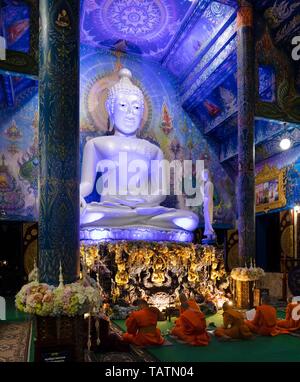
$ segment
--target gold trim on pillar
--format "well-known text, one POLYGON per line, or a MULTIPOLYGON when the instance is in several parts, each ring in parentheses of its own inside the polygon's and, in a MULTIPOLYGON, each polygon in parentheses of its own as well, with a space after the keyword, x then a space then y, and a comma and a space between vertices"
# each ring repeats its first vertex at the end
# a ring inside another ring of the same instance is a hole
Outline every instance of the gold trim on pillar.
POLYGON ((257 174, 255 181, 256 212, 267 212, 270 210, 280 208, 286 206, 285 183, 285 169, 279 169, 275 167, 271 167, 267 165, 265 165, 261 172, 257 174))

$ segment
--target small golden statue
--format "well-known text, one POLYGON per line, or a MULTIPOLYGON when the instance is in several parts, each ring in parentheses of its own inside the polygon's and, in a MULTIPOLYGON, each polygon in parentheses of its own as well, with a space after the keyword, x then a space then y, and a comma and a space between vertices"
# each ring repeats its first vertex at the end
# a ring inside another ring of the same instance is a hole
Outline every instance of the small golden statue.
POLYGON ((64 8, 59 14, 57 19, 55 23, 60 27, 65 28, 69 28, 70 30, 70 20, 66 10, 64 8))

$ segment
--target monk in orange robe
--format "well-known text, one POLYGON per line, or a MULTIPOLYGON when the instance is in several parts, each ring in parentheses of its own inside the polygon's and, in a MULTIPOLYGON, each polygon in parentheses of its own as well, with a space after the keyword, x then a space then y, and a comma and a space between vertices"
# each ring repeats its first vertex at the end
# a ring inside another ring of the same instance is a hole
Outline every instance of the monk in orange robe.
POLYGON ((286 315, 285 320, 278 320, 276 325, 280 328, 285 329, 290 332, 300 330, 300 317, 298 319, 294 319, 293 316, 293 311, 296 307, 297 308, 296 315, 300 316, 300 300, 297 296, 297 298, 293 298, 291 302, 287 305, 286 310, 286 315))
POLYGON ((263 297, 262 301, 260 306, 256 307, 256 311, 255 316, 253 320, 245 320, 245 323, 252 332, 264 336, 275 336, 281 333, 285 333, 285 331, 280 329, 277 325, 276 309, 270 305, 268 305, 268 297, 263 297))
POLYGON ((157 327, 157 322, 160 318, 160 312, 157 308, 153 307, 149 307, 147 301, 143 300, 139 300, 137 304, 138 304, 139 308, 137 311, 132 312, 126 320, 127 332, 123 334, 123 338, 125 342, 133 344, 139 346, 162 345, 164 341, 160 331, 157 327))
POLYGON ((210 340, 210 338, 206 330, 206 326, 205 315, 201 311, 197 303, 192 299, 188 299, 183 293, 179 297, 181 302, 180 315, 176 322, 174 327, 171 332, 172 335, 177 337, 181 340, 191 345, 196 346, 207 346, 210 340))
POLYGON ((214 333, 216 337, 224 339, 248 339, 252 338, 252 333, 248 327, 245 323, 243 314, 233 309, 230 303, 226 302, 223 305, 223 327, 217 328, 214 333))

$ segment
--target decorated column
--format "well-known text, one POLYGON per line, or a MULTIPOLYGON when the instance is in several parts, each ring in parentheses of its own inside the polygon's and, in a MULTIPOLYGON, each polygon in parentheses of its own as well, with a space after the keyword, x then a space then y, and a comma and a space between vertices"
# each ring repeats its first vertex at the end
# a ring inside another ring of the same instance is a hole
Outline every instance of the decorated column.
POLYGON ((237 197, 238 209, 239 254, 243 266, 247 260, 249 266, 249 259, 255 257, 255 154, 254 131, 255 78, 254 67, 254 48, 253 25, 253 8, 250 1, 244 0, 239 0, 239 6, 237 14, 237 69, 238 103, 238 193, 237 197))
POLYGON ((60 261, 62 265, 64 279, 67 283, 75 281, 79 274, 79 8, 80 0, 40 0, 40 46, 39 69, 39 138, 40 160, 40 192, 39 215, 39 261, 40 281, 52 284, 58 284, 60 261))

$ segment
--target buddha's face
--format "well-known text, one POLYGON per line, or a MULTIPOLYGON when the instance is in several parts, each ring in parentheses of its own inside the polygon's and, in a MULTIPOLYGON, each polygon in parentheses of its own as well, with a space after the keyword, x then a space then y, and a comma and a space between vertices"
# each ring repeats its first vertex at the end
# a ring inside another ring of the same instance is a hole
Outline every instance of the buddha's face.
POLYGON ((132 135, 137 131, 140 126, 143 114, 142 101, 138 95, 134 94, 125 94, 121 92, 116 96, 114 107, 114 114, 113 116, 116 133, 127 136, 132 135))

